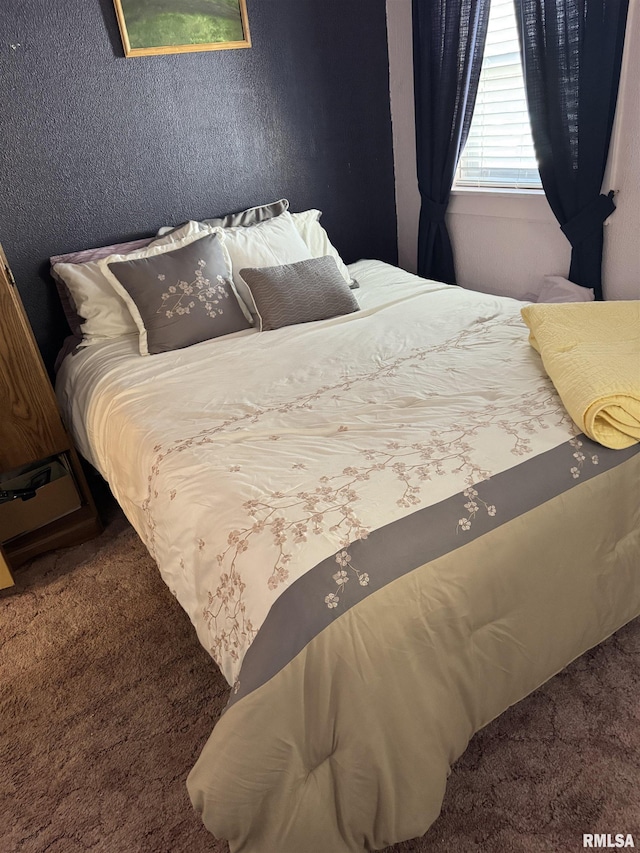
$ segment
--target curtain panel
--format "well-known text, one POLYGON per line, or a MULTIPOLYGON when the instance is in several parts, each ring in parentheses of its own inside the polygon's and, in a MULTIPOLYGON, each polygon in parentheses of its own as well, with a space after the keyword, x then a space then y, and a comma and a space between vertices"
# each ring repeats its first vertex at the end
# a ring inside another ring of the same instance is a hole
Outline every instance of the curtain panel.
POLYGON ((515 0, 528 104, 534 142, 542 184, 551 208, 572 247, 569 279, 575 283, 594 290, 597 299, 602 299, 603 222, 615 209, 613 193, 601 194, 617 99, 628 5, 628 0, 515 0))
POLYGON ((418 275, 455 285, 455 271, 452 247, 445 221, 445 215, 459 158, 467 138, 475 103, 486 37, 490 0, 412 0, 417 169, 421 204, 418 241, 418 275))

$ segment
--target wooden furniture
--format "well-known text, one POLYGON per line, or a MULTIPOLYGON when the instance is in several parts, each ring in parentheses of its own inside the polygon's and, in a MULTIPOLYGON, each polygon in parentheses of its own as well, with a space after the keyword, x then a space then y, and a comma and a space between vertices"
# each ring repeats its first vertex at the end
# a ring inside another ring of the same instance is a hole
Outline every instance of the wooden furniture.
POLYGON ((14 584, 13 578, 3 552, 1 544, 0 547, 0 590, 11 588, 14 584))
MULTIPOLYGON (((77 454, 60 417, 56 399, 6 258, 0 245, 0 474, 5 479, 12 471, 55 457, 65 467, 77 493, 79 508, 1 543, 4 563, 0 572, 0 589, 10 584, 10 569, 45 551, 78 543, 100 533, 101 524, 77 454)), ((24 506, 28 510, 28 501, 24 506)))

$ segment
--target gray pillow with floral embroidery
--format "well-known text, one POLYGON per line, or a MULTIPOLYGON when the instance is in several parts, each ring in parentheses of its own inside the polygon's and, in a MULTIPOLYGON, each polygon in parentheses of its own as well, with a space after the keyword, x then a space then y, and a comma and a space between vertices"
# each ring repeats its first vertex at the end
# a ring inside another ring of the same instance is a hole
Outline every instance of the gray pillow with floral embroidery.
POLYGON ((126 301, 141 332, 141 354, 156 354, 189 346, 202 341, 250 328, 249 323, 242 312, 231 281, 231 270, 228 255, 216 233, 192 241, 180 248, 151 256, 107 263, 108 269, 133 302, 126 301))

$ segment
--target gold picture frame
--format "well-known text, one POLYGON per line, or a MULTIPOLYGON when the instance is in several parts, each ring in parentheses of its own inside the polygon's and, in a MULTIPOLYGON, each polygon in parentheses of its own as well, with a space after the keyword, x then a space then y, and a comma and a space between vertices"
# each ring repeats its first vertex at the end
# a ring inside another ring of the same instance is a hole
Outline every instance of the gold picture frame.
POLYGON ((126 57, 131 57, 245 48, 251 47, 246 0, 114 0, 117 17, 126 57))

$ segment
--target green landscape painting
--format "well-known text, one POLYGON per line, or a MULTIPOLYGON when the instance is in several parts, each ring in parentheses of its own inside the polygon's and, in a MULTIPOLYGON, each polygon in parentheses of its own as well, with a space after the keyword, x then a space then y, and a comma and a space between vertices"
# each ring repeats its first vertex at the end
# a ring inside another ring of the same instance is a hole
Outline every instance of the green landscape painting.
POLYGON ((245 0, 114 0, 126 55, 130 56, 218 49, 250 46, 245 0))

